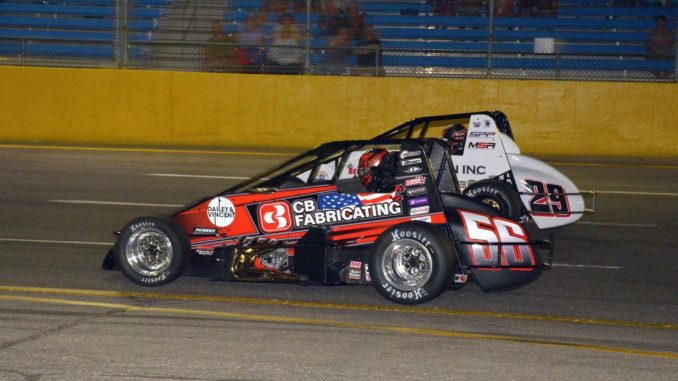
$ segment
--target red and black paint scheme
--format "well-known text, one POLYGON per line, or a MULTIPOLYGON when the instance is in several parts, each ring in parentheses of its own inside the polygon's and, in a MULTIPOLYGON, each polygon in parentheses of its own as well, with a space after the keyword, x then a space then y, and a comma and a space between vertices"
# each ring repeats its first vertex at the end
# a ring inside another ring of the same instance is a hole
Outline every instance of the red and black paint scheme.
POLYGON ((167 283, 182 273, 210 275, 229 280, 314 282, 331 284, 342 283, 372 283, 382 295, 395 302, 413 304, 428 301, 446 290, 473 280, 487 291, 513 288, 532 282, 540 276, 543 265, 538 244, 519 222, 504 217, 496 210, 463 195, 459 191, 453 165, 443 142, 436 139, 405 139, 337 142, 327 143, 286 162, 270 171, 220 193, 200 200, 164 219, 152 217, 135 219, 121 231, 117 242, 104 263, 105 268, 119 267, 134 282, 151 286, 167 283), (375 148, 388 150, 388 158, 378 167, 369 168, 371 178, 377 185, 367 189, 351 169, 359 155, 375 148))

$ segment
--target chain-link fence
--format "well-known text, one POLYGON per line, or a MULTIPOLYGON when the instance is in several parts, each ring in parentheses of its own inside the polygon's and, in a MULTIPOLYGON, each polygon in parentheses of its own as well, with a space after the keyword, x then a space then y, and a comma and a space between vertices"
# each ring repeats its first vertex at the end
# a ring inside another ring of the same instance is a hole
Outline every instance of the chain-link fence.
POLYGON ((231 0, 227 2, 210 0, 153 0, 29 1, 0 1, 0 62, 4 64, 164 69, 221 72, 338 75, 498 78, 605 80, 676 81, 676 23, 678 7, 668 0, 666 6, 644 6, 642 0, 621 6, 612 0, 508 1, 447 0, 441 1, 339 1, 231 0))

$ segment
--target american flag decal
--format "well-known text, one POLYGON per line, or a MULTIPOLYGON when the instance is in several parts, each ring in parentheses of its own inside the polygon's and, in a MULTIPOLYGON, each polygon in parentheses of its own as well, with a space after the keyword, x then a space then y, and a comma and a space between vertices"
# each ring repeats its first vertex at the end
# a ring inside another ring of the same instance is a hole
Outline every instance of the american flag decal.
POLYGON ((321 210, 334 210, 352 206, 360 206, 374 204, 391 201, 394 195, 391 193, 375 193, 353 194, 327 193, 319 196, 318 203, 318 208, 321 210))

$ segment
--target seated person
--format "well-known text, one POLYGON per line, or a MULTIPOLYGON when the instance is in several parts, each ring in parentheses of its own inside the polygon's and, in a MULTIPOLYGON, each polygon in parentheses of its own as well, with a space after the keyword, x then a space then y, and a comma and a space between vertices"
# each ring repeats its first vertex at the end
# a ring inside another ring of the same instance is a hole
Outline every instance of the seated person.
POLYGON ((394 154, 382 148, 374 148, 364 153, 360 158, 358 172, 362 185, 366 188, 367 192, 382 193, 387 193, 393 191, 393 186, 391 183, 393 176, 389 172, 393 170, 395 157, 394 154))
POLYGON ((467 131, 467 129, 463 126, 459 124, 452 124, 444 130, 441 139, 447 143, 450 148, 451 155, 463 155, 467 131))

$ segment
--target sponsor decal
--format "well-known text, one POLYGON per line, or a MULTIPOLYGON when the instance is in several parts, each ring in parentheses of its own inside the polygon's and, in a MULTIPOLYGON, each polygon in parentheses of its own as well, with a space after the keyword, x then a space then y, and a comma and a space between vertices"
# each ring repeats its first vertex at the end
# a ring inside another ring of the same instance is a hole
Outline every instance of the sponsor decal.
POLYGON ((377 193, 373 194, 349 194, 327 193, 320 195, 317 202, 313 199, 307 199, 294 201, 291 206, 293 214, 294 226, 299 227, 357 221, 375 218, 402 215, 402 207, 400 203, 393 200, 394 195, 377 193))
POLYGON ((470 149, 484 149, 491 150, 495 149, 496 143, 492 142, 474 142, 470 141, 468 147, 470 149))
POLYGON ((354 166, 355 165, 349 163, 346 167, 348 174, 354 176, 354 177, 358 175, 358 168, 354 166))
POLYGON ((412 151, 402 150, 399 156, 400 158, 401 159, 405 159, 411 157, 420 156, 422 153, 422 151, 412 151))
POLYGON ((407 187, 420 185, 424 185, 426 182, 426 177, 422 176, 419 176, 407 179, 406 179, 404 184, 406 188, 407 187))
POLYGON ((408 201, 408 205, 412 207, 413 206, 428 205, 429 203, 429 199, 426 197, 419 197, 417 198, 413 198, 409 200, 408 201))
POLYGON ((413 167, 409 167, 404 170, 405 173, 412 174, 421 172, 423 169, 423 168, 416 166, 411 166, 413 167))
POLYGON ((454 167, 456 173, 459 174, 475 174, 482 175, 486 174, 486 167, 484 166, 466 165, 462 165, 460 168, 457 164, 454 167))
POLYGON ((420 221, 430 223, 432 222, 432 220, 431 216, 425 216, 423 217, 415 217, 411 218, 411 221, 420 221))
POLYGON ((476 132, 472 132, 468 135, 471 137, 482 138, 486 138, 493 137, 495 136, 495 132, 482 132, 474 131, 476 132))
POLYGON ((464 274, 455 274, 454 279, 454 283, 460 284, 464 284, 467 283, 468 279, 468 276, 464 274))
POLYGON ((410 215, 416 215, 429 213, 429 209, 430 210, 429 206, 421 206, 419 207, 415 207, 410 209, 410 215))
POLYGON ((226 227, 232 224, 236 217, 236 213, 234 205, 228 198, 222 197, 216 197, 208 204, 207 213, 209 221, 218 227, 226 227))
POLYGON ((369 271, 369 267, 368 263, 365 263, 364 270, 365 274, 365 278, 367 282, 371 282, 371 277, 369 271))
POLYGON ((472 124, 474 128, 478 128, 481 127, 481 123, 480 120, 476 119, 477 120, 473 120, 472 124))
POLYGON ((201 227, 194 227, 193 229, 193 233, 191 233, 195 236, 210 236, 217 235, 217 229, 215 228, 201 227))
POLYGON ((401 299, 414 300, 418 300, 425 296, 429 295, 423 288, 419 288, 413 291, 401 291, 392 287, 389 283, 383 283, 382 286, 391 296, 401 299))
POLYGON ((360 280, 361 278, 361 270, 359 269, 351 268, 349 272, 349 279, 356 280, 360 280))
POLYGON ((155 227, 155 222, 149 221, 144 221, 130 225, 129 229, 133 232, 134 232, 140 228, 145 227, 155 227))
POLYGON ((198 249, 196 250, 197 254, 202 255, 213 255, 213 251, 210 250, 198 249))
POLYGON ((422 163, 422 159, 420 158, 414 158, 416 159, 402 160, 401 162, 401 166, 406 166, 416 164, 420 164, 422 163))
POLYGON ((408 189, 406 191, 407 196, 414 196, 424 194, 428 193, 427 192, 427 188, 424 186, 418 186, 420 187, 416 187, 408 189))
POLYGON ((355 269, 360 269, 362 266, 362 262, 358 261, 350 261, 350 263, 349 267, 355 269))
POLYGON ((261 230, 265 233, 272 233, 288 231, 292 228, 292 215, 289 203, 285 201, 276 201, 278 202, 273 202, 261 204, 258 209, 258 217, 261 230))
POLYGON ((485 119, 484 121, 484 125, 482 125, 486 128, 488 128, 492 125, 491 124, 489 119, 485 119))
POLYGON ((330 178, 330 177, 327 171, 321 169, 317 175, 316 179, 319 180, 329 180, 330 178))

